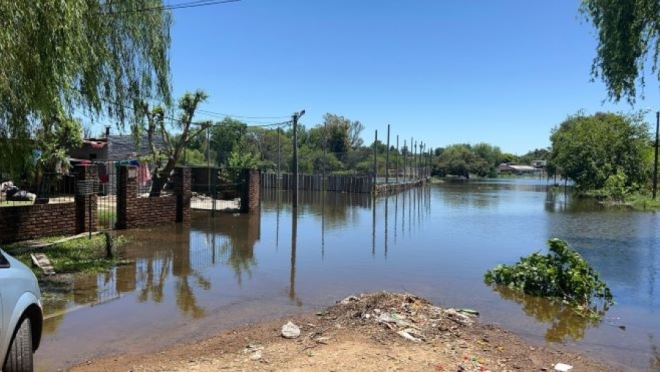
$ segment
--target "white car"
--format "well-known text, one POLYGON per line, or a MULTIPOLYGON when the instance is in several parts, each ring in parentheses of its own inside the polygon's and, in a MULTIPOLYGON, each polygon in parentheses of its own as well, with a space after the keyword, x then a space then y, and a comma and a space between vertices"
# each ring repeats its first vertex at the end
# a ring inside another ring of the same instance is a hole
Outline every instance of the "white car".
POLYGON ((28 371, 33 371, 33 354, 40 345, 43 320, 40 291, 36 277, 29 268, 0 249, 0 360, 3 372, 28 371))

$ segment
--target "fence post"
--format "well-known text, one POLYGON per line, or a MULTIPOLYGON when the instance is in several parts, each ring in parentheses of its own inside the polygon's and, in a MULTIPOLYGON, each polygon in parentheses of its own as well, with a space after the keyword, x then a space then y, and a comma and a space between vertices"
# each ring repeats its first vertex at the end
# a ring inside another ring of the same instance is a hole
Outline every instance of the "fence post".
POLYGON ((245 181, 245 185, 243 188, 243 193, 241 197, 240 211, 243 213, 251 212, 249 213, 257 212, 260 207, 261 196, 260 171, 256 169, 243 169, 243 178, 245 181))
POLYGON ((191 169, 188 167, 176 167, 174 175, 174 193, 176 197, 176 213, 175 222, 190 222, 191 218, 191 198, 192 194, 191 189, 191 169))
POLYGON ((131 221, 135 213, 134 208, 135 200, 137 197, 137 181, 133 172, 136 172, 136 167, 130 166, 122 166, 118 168, 117 181, 117 191, 116 195, 117 211, 116 229, 129 229, 131 221))
MULTIPOLYGON (((78 234, 87 231, 96 231, 98 222, 97 221, 98 216, 97 205, 97 193, 95 192, 90 196, 86 196, 76 192, 75 198, 76 210, 76 233, 78 234)), ((81 181, 98 182, 98 173, 97 166, 93 164, 77 165, 74 170, 77 172, 77 181, 81 181)))

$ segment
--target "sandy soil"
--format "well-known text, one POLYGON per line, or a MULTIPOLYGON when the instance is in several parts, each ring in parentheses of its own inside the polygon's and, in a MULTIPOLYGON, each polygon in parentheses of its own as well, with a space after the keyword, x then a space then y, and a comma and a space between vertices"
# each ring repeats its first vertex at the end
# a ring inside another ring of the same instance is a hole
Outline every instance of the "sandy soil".
POLYGON ((73 367, 72 371, 368 371, 553 371, 559 362, 573 367, 570 371, 627 371, 624 366, 609 365, 559 348, 532 344, 513 334, 495 326, 480 323, 477 315, 470 311, 441 308, 413 295, 381 292, 348 298, 321 312, 256 324, 220 334, 204 341, 172 347, 157 353, 119 355, 91 361, 73 367), (293 338, 283 337, 283 326, 290 321, 300 329, 300 336, 293 338))

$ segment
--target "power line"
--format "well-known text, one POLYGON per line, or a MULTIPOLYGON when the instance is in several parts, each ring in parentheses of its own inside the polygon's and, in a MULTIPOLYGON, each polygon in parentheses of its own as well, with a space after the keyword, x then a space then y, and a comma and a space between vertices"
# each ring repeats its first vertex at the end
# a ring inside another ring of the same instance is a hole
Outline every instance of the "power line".
MULTIPOLYGON (((292 122, 290 120, 288 121, 261 123, 251 122, 253 123, 246 123, 248 127, 270 127, 291 125, 292 122)), ((108 99, 104 98, 100 98, 102 101, 128 109, 133 109, 133 107, 112 101, 108 99)), ((163 119, 166 119, 172 121, 180 122, 183 120, 165 115, 163 115, 163 119)), ((206 121, 196 121, 191 123, 191 125, 203 126, 209 123, 206 121)), ((215 126, 217 125, 211 122, 211 126, 215 126)), ((200 111, 199 109, 195 112, 200 111)))
POLYGON ((201 7, 215 5, 237 2, 242 0, 202 0, 200 1, 195 1, 184 3, 169 5, 164 5, 152 7, 134 9, 130 10, 116 11, 103 12, 99 14, 106 15, 121 14, 134 13, 154 11, 173 10, 189 8, 201 7))
POLYGON ((281 122, 268 124, 256 125, 248 125, 248 127, 273 127, 278 126, 276 127, 284 126, 288 126, 292 124, 292 121, 287 121, 281 122))
POLYGON ((196 111, 210 116, 221 117, 241 118, 244 119, 280 119, 287 118, 291 115, 273 116, 248 116, 228 114, 210 111, 208 110, 199 109, 196 111))

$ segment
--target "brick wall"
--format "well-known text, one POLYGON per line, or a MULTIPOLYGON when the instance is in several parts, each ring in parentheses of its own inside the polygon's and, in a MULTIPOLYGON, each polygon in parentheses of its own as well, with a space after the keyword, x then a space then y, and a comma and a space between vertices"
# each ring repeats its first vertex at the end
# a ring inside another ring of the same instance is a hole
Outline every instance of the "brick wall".
MULTIPOLYGON (((0 244, 6 244, 14 242, 52 236, 75 235, 89 230, 90 221, 89 212, 91 206, 91 221, 92 231, 96 231, 97 223, 97 198, 96 194, 90 197, 75 195, 74 202, 49 204, 40 204, 0 207, 0 244)), ((97 180, 97 170, 95 165, 76 166, 73 171, 76 175, 76 182, 82 180, 97 180)))
POLYGON ((138 188, 137 179, 128 177, 131 167, 125 166, 120 169, 118 177, 117 204, 117 219, 116 228, 121 229, 142 228, 190 221, 191 214, 190 203, 191 197, 190 170, 186 168, 176 168, 173 178, 174 184, 174 195, 167 195, 159 197, 138 198, 137 193, 138 188))
POLYGON ((241 212, 243 213, 259 211, 261 199, 261 176, 259 170, 249 169, 244 169, 243 174, 245 181, 241 197, 241 212))
MULTIPOLYGON (((92 231, 97 230, 98 206, 98 196, 75 195, 73 203, 41 204, 0 208, 0 245, 18 241, 50 236, 71 235, 89 231, 91 209, 91 221, 92 231)), ((174 194, 155 198, 138 198, 138 186, 136 178, 128 179, 129 167, 121 167, 118 177, 117 204, 117 228, 123 229, 147 227, 182 222, 189 222, 191 218, 191 185, 190 168, 176 168, 174 175, 174 194)), ((76 166, 77 182, 83 180, 98 180, 98 174, 96 165, 76 166)))
POLYGON ((76 218, 76 203, 61 203, 59 204, 42 204, 0 208, 0 244, 4 244, 43 237, 65 235, 73 235, 77 233, 76 218))

